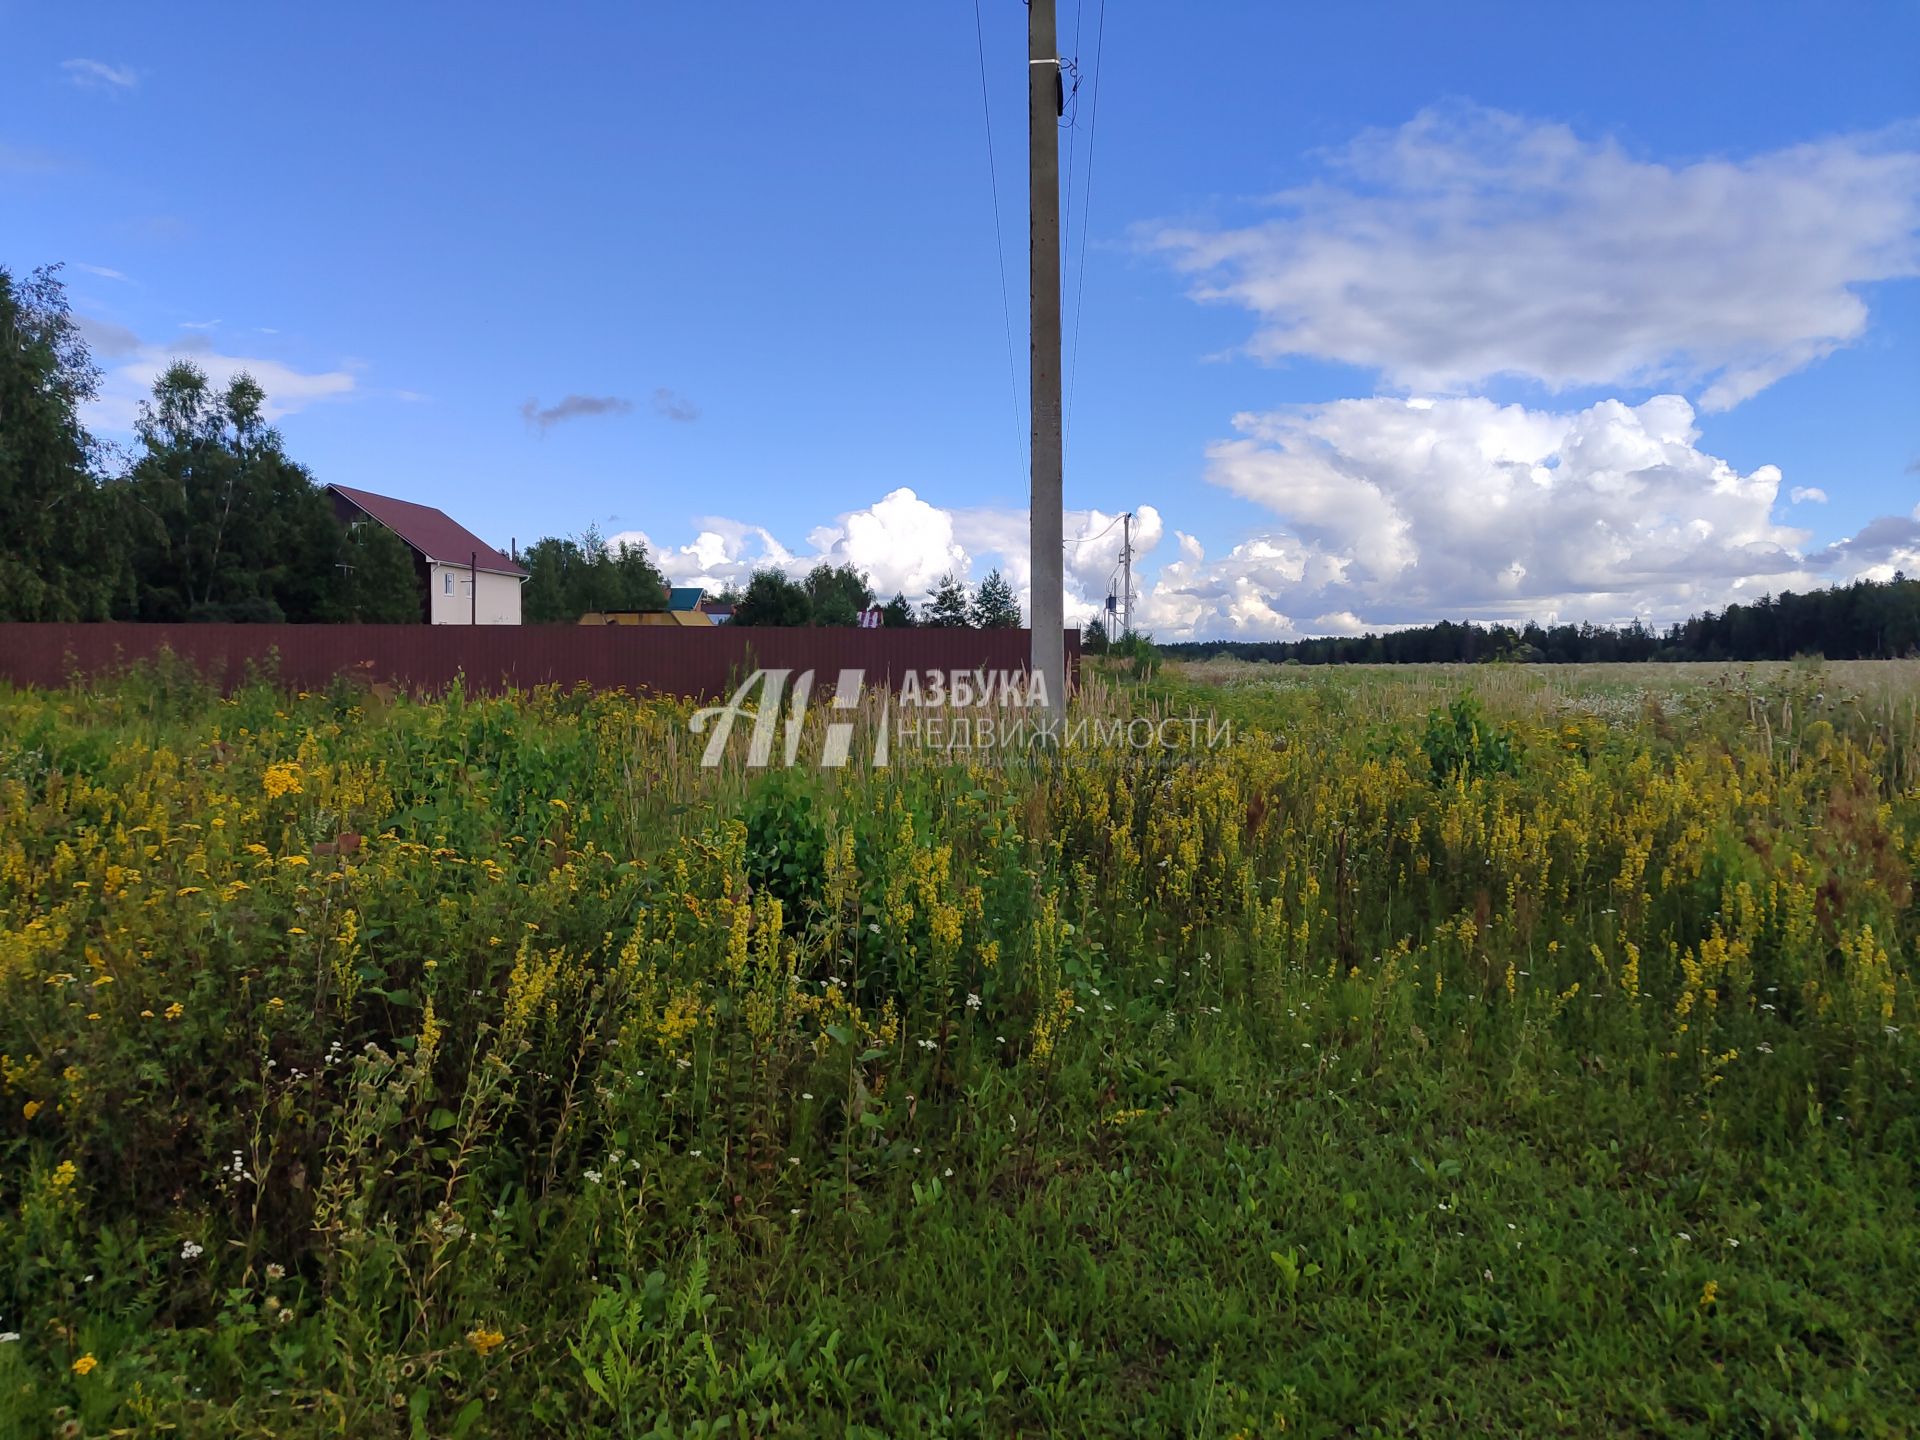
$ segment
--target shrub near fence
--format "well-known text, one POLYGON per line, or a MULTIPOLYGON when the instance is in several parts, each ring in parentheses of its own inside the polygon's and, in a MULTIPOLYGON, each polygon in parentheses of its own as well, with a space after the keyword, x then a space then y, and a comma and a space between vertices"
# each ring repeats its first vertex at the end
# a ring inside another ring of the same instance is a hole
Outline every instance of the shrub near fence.
MULTIPOLYGON (((290 688, 323 689, 342 673, 418 691, 440 691, 461 679, 470 690, 488 693, 552 684, 709 698, 723 695, 756 668, 813 669, 824 686, 843 669, 861 669, 866 683, 896 686, 908 671, 1024 670, 1031 652, 1028 630, 715 627, 711 630, 615 626, 256 625, 98 624, 0 624, 0 679, 22 687, 57 688, 79 677, 98 678, 171 653, 222 686, 239 685, 251 671, 269 671, 290 688)), ((1069 674, 1078 666, 1079 636, 1067 633, 1069 674)))

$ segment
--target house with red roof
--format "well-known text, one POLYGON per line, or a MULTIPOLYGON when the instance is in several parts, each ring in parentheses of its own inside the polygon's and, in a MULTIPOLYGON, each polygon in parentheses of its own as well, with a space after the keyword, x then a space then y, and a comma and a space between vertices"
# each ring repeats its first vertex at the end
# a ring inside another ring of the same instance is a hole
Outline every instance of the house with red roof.
POLYGON ((327 488, 337 518, 345 525, 377 523, 396 535, 412 551, 421 588, 422 619, 432 624, 521 624, 521 587, 530 573, 511 555, 498 551, 437 508, 331 483, 327 488))

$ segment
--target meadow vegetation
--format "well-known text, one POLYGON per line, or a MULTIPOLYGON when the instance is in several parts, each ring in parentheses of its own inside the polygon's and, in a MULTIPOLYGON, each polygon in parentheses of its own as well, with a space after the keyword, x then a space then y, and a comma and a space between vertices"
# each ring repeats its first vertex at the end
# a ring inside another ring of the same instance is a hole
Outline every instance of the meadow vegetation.
POLYGON ((350 688, 296 696, 262 681, 222 697, 165 668, 65 693, 0 692, 0 1436, 956 1435, 1909 1434, 1920 1379, 1913 871, 1920 858, 1920 666, 1323 669, 1220 663, 1092 682, 1083 703, 1102 714, 1214 712, 1234 722, 1231 744, 993 764, 900 754, 889 769, 702 769, 686 703, 581 692, 411 700, 350 688))

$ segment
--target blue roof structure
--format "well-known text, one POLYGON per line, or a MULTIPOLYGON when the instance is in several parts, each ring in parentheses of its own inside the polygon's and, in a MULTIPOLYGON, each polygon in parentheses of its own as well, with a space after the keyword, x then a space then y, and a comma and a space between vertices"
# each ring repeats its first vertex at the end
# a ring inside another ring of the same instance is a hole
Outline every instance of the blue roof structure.
POLYGON ((673 587, 670 591, 668 608, 672 611, 692 611, 697 609, 704 592, 703 587, 673 587))

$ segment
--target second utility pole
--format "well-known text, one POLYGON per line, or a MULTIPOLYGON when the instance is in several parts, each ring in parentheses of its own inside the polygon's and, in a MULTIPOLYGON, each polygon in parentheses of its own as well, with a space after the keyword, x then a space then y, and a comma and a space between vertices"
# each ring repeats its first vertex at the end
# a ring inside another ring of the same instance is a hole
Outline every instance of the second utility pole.
POLYGON ((1062 110, 1062 81, 1056 41, 1055 0, 1029 0, 1031 404, 1030 517, 1031 673, 1043 678, 1049 705, 1057 714, 1066 698, 1063 596, 1063 548, 1060 247, 1058 120, 1062 110))

